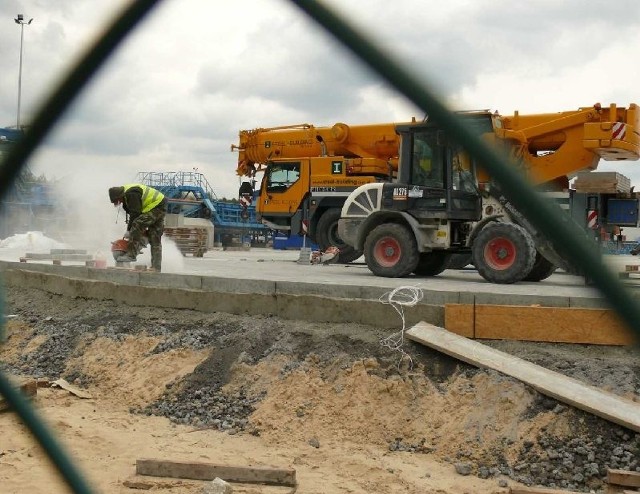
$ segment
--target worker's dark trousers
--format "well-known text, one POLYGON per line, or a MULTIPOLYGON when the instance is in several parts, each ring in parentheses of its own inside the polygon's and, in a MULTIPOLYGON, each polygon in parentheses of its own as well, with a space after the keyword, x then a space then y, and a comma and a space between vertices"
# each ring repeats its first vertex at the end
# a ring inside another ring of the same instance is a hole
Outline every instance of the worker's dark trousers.
POLYGON ((143 240, 145 232, 150 245, 151 259, 151 267, 157 271, 161 271, 162 257, 162 252, 161 239, 164 228, 164 220, 166 212, 163 205, 139 216, 133 220, 129 231, 130 237, 129 241, 128 254, 131 258, 136 258, 138 253, 145 246, 143 240))

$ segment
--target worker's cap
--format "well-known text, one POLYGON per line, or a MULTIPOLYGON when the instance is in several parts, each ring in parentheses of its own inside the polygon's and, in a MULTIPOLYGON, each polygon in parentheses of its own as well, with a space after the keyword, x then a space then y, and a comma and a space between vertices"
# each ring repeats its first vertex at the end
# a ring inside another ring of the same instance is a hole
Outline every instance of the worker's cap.
POLYGON ((124 196, 124 187, 120 186, 121 187, 113 187, 109 188, 109 194, 110 202, 114 204, 120 199, 124 196))

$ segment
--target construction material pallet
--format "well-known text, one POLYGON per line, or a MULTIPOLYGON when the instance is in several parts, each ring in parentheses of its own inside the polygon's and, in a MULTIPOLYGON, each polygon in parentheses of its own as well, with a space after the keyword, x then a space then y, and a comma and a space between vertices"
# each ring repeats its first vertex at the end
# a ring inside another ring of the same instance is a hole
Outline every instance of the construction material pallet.
POLYGON ((631 188, 631 182, 629 178, 617 172, 583 172, 578 174, 574 184, 575 190, 580 193, 629 193, 631 188))
POLYGON ((621 279, 629 279, 631 274, 636 274, 640 275, 640 265, 625 265, 625 270, 618 273, 618 277, 621 279))
POLYGON ((170 228, 165 228, 164 233, 175 242, 178 248, 183 255, 191 254, 195 257, 202 257, 207 249, 207 244, 208 234, 206 228, 186 227, 174 227, 170 228))

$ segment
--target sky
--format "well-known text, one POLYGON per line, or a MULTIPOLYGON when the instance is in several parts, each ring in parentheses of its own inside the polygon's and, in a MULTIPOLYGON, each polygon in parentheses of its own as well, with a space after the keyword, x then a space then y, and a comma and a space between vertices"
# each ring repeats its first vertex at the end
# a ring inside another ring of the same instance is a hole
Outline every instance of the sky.
MULTIPOLYGON (((305 123, 326 127, 338 122, 360 124, 407 121, 425 115, 367 69, 288 0, 164 0, 116 52, 71 107, 53 133, 27 164, 33 172, 58 182, 63 194, 87 197, 108 208, 107 188, 134 181, 138 172, 196 171, 203 174, 218 197, 236 197, 240 179, 235 175, 237 156, 230 149, 243 129, 305 123)), ((325 0, 408 65, 455 110, 489 109, 503 114, 556 112, 594 105, 640 103, 640 3, 636 0, 526 0, 450 0, 444 3, 415 0, 325 0)), ((24 28, 21 109, 20 123, 28 124, 49 92, 96 38, 109 20, 128 2, 121 0, 0 0, 0 103, 0 128, 16 125, 21 27, 12 20, 20 13, 34 22, 24 28)), ((619 171, 640 185, 640 162, 604 164, 598 169, 619 171)))

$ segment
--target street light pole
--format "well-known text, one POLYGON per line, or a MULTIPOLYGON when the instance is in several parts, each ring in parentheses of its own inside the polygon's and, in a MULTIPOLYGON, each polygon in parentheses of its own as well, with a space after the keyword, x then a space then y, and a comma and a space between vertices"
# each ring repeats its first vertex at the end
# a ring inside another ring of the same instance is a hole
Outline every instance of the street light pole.
POLYGON ((21 85, 22 71, 23 49, 23 45, 24 25, 30 25, 34 18, 29 19, 29 21, 25 22, 23 14, 18 14, 14 21, 21 26, 20 56, 19 61, 19 69, 18 92, 17 121, 17 129, 20 130, 20 121, 21 99, 21 85))

